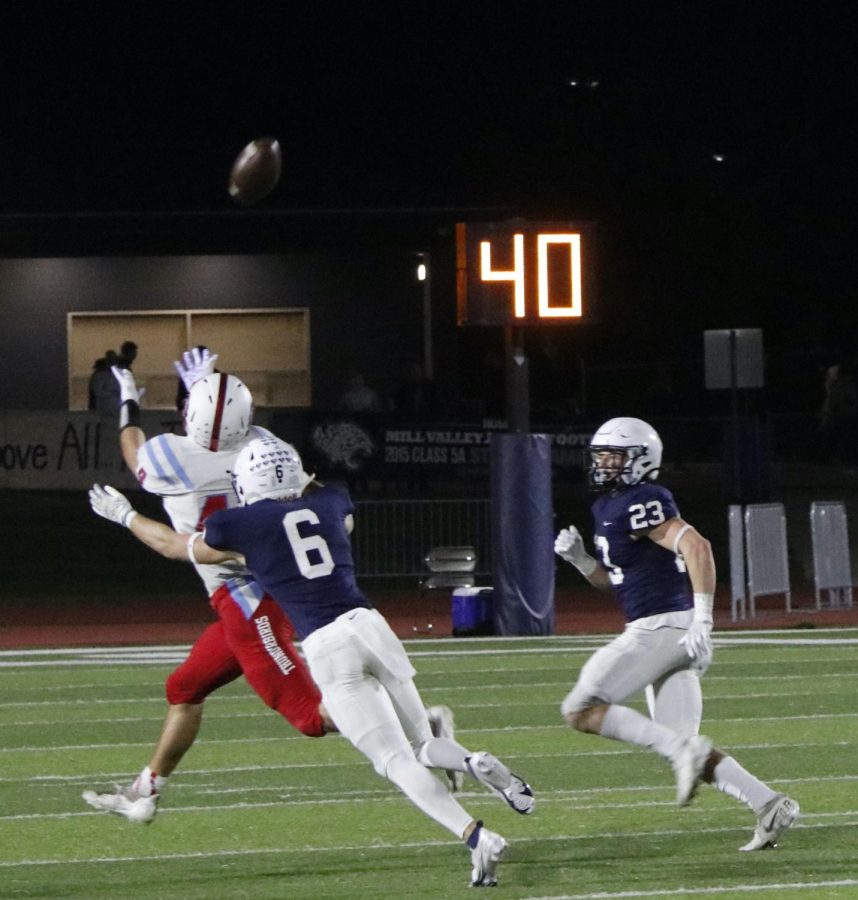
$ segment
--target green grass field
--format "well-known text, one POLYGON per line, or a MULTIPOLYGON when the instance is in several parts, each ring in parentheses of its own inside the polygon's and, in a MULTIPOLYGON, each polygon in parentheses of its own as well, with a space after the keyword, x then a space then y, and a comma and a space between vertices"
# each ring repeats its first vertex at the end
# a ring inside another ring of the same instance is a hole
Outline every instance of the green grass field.
MULTIPOLYGON (((81 790, 129 780, 146 761, 163 717, 162 681, 184 648, 153 648, 3 652, 0 656, 0 892, 2 898, 204 898, 443 897, 470 896, 468 851, 373 772, 369 763, 339 736, 314 741, 300 736, 258 701, 242 681, 209 699, 201 737, 171 781, 156 820, 146 827, 90 810, 80 799, 81 790)), ((858 897, 854 828, 858 825, 858 630, 718 634, 716 659, 705 680, 704 731, 763 779, 799 800, 803 815, 776 851, 745 854, 736 851, 751 835, 755 819, 747 808, 706 786, 687 809, 675 808, 672 772, 663 760, 644 751, 569 731, 559 720, 558 705, 588 654, 604 640, 597 637, 409 641, 424 701, 449 704, 456 712, 459 739, 468 747, 496 752, 530 781, 537 795, 537 811, 530 817, 517 816, 473 781, 461 796, 464 806, 511 842, 499 872, 499 895, 510 898, 748 897, 858 897)))

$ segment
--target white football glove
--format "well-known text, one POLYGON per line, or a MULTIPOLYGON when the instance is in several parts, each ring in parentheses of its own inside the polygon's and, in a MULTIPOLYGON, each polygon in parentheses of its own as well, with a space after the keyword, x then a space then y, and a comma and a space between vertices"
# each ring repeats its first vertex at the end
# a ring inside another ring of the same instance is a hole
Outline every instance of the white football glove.
POLYGON ((128 369, 112 366, 111 371, 118 383, 120 388, 120 404, 130 400, 139 404, 143 391, 137 388, 133 373, 128 369))
POLYGON ((217 354, 211 354, 207 348, 200 350, 197 346, 183 353, 182 360, 174 362, 175 368, 185 387, 189 392, 194 383, 208 376, 213 374, 218 356, 217 354))
POLYGON ((713 606, 714 598, 712 594, 704 593, 694 593, 694 613, 692 621, 685 635, 678 640, 679 645, 684 646, 689 657, 693 660, 700 662, 704 661, 711 657, 713 652, 713 644, 711 636, 713 625, 713 606))
POLYGON ((128 528, 132 520, 138 514, 133 508, 129 500, 119 491, 108 485, 103 488, 95 483, 89 491, 90 506, 95 513, 109 520, 128 528))
POLYGON ((555 553, 568 562, 575 566, 585 577, 589 577, 597 567, 597 560, 586 551, 581 534, 573 524, 559 532, 555 541, 554 548, 555 553))

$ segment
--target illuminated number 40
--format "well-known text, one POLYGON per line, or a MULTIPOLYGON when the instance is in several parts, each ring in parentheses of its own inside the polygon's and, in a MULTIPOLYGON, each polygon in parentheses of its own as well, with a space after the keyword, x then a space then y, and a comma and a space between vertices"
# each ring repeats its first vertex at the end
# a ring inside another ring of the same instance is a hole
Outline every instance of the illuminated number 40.
MULTIPOLYGON (((537 273, 538 317, 545 318, 580 317, 582 313, 581 288, 581 258, 580 235, 572 233, 547 233, 536 235, 537 245, 537 273), (570 270, 570 292, 566 303, 556 303, 551 295, 548 261, 550 245, 568 245, 570 270)), ((492 250, 491 241, 480 241, 480 276, 482 281, 493 282, 511 281, 514 289, 514 317, 525 318, 525 271, 524 234, 514 234, 513 239, 513 270, 496 270, 492 268, 491 254, 492 250)))

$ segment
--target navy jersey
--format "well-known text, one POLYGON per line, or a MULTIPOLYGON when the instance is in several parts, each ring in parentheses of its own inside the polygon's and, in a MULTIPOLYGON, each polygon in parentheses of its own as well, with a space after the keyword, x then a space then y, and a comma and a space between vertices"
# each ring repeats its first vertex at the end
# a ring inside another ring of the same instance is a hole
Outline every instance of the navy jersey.
POLYGON ((682 557, 656 544, 646 536, 646 531, 680 514, 670 490, 651 482, 644 482, 614 494, 601 497, 592 505, 596 551, 609 576, 614 592, 622 607, 627 621, 662 613, 690 609, 693 605, 693 593, 682 557))
POLYGON ((348 494, 337 488, 329 486, 312 491, 300 499, 290 501, 262 500, 245 507, 217 511, 206 520, 204 538, 210 547, 241 552, 256 580, 276 601, 292 621, 301 639, 331 622, 341 614, 357 607, 371 608, 356 583, 350 541, 344 525, 345 517, 353 512, 353 506, 348 494))

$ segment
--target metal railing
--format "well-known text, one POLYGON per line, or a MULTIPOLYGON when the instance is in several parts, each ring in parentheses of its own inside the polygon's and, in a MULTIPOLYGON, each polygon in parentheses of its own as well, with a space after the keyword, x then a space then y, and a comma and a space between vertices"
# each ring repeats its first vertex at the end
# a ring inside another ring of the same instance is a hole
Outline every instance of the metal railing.
POLYGON ((784 594, 787 613, 791 611, 791 590, 788 561, 785 509, 783 503, 749 504, 745 511, 745 541, 747 556, 747 571, 751 616, 755 615, 755 597, 768 594, 784 594))
POLYGON ((734 623, 738 618, 747 619, 747 582, 745 564, 745 544, 743 510, 741 505, 729 505, 728 512, 729 553, 731 589, 731 616, 734 623))
POLYGON ((813 501, 810 508, 811 530, 814 565, 814 577, 816 608, 822 609, 822 593, 827 592, 828 605, 833 608, 853 606, 853 593, 846 507, 842 501, 813 501))
POLYGON ((732 595, 732 615, 735 621, 738 609, 742 612, 740 617, 745 618, 746 596, 749 603, 751 619, 756 616, 756 597, 770 594, 784 594, 787 613, 792 611, 787 546, 785 509, 782 503, 748 504, 744 509, 744 531, 739 527, 741 506, 731 506, 729 510, 732 595))
POLYGON ((489 500, 398 500, 356 501, 355 506, 355 529, 351 537, 357 577, 421 577, 427 574, 425 556, 432 547, 467 545, 474 547, 477 555, 475 574, 485 575, 491 572, 491 521, 489 500))

